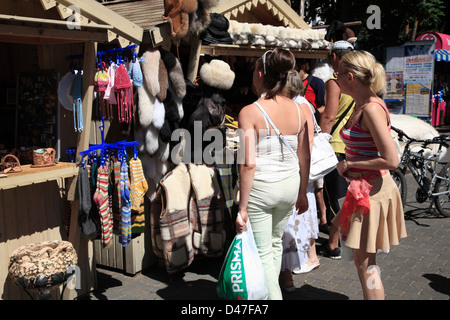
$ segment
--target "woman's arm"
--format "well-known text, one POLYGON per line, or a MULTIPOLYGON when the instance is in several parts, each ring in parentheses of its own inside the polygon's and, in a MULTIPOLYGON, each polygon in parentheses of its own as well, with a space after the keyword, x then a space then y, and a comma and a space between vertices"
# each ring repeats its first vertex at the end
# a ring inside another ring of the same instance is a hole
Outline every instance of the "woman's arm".
POLYGON ((320 125, 322 132, 330 133, 333 126, 336 120, 336 116, 338 111, 340 94, 341 93, 340 89, 335 80, 328 80, 325 86, 326 93, 325 106, 323 113, 321 114, 320 125))
POLYGON ((360 159, 356 158, 350 161, 348 160, 340 162, 337 167, 341 175, 347 170, 351 168, 370 170, 392 170, 397 168, 399 161, 397 151, 392 137, 389 131, 387 123, 387 113, 378 104, 370 103, 364 108, 361 123, 362 129, 370 132, 377 147, 380 157, 371 159, 363 158, 360 159))
POLYGON ((254 112, 252 112, 253 106, 246 106, 240 111, 238 120, 240 135, 240 146, 244 151, 244 155, 243 163, 239 164, 239 190, 240 194, 239 207, 239 211, 243 221, 236 219, 236 233, 242 233, 244 229, 246 221, 248 220, 247 207, 250 193, 253 185, 253 181, 256 165, 255 160, 256 162, 256 135, 255 126, 252 121, 254 112))
POLYGON ((310 147, 309 132, 308 124, 306 120, 305 114, 302 109, 300 109, 301 121, 301 128, 300 132, 298 136, 298 144, 297 155, 299 160, 300 174, 300 186, 296 206, 298 210, 298 215, 308 210, 308 202, 306 194, 308 184, 309 180, 310 164, 310 157, 311 151, 310 147))

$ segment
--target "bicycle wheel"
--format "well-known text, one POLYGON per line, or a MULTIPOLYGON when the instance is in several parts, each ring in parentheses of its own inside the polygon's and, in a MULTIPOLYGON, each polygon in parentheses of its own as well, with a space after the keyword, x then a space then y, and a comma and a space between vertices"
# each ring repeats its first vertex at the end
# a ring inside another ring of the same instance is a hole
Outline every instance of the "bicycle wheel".
MULTIPOLYGON (((450 163, 447 163, 440 172, 439 175, 445 179, 438 179, 435 185, 433 193, 437 193, 446 192, 450 190, 450 163)), ((434 200, 437 211, 441 214, 447 217, 450 217, 450 193, 446 193, 448 194, 443 194, 435 197, 434 200)))
POLYGON ((397 169, 395 170, 391 170, 390 173, 399 190, 403 206, 404 207, 406 202, 407 192, 407 184, 406 179, 402 172, 399 172, 401 171, 397 169))

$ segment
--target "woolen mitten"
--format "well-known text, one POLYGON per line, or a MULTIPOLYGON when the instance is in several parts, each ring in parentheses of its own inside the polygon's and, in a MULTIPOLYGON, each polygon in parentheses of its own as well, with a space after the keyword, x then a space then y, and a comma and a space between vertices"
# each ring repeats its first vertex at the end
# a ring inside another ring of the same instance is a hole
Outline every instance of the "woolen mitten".
POLYGON ((80 166, 78 177, 78 189, 80 205, 79 206, 79 217, 78 215, 80 229, 82 234, 90 236, 96 233, 97 229, 96 225, 92 219, 90 215, 92 204, 90 185, 88 173, 87 168, 80 166))
POLYGON ((128 177, 128 170, 127 165, 125 161, 123 161, 121 167, 121 196, 122 204, 121 221, 119 231, 119 242, 125 247, 131 240, 131 208, 130 189, 130 185, 128 177))
POLYGON ((110 208, 108 189, 108 171, 104 165, 98 169, 97 182, 97 187, 93 197, 94 202, 97 206, 100 215, 101 229, 101 240, 103 247, 109 247, 112 243, 112 235, 113 223, 112 212, 110 208))
POLYGON ((148 185, 144 175, 141 159, 137 158, 136 159, 132 158, 129 163, 130 171, 130 190, 131 210, 140 210, 140 205, 144 196, 148 189, 148 185))

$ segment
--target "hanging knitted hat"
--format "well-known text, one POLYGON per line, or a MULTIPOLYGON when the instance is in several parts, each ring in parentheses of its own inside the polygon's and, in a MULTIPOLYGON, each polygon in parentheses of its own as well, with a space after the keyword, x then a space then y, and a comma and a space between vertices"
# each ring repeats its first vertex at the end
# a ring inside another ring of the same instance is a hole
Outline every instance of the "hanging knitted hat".
POLYGON ((106 62, 102 62, 101 66, 102 67, 97 69, 95 76, 94 83, 94 91, 97 92, 102 92, 106 91, 109 82, 109 78, 106 70, 105 63, 106 62))
POLYGON ((134 114, 133 109, 133 98, 132 83, 125 67, 122 63, 116 71, 115 76, 115 80, 114 87, 117 96, 118 106, 119 122, 129 123, 134 114))

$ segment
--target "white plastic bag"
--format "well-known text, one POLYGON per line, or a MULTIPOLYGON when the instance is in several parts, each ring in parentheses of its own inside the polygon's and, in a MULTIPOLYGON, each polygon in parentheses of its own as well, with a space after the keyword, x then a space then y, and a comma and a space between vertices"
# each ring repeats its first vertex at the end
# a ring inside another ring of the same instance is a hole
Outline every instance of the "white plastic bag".
POLYGON ((217 292, 220 297, 230 300, 266 300, 268 297, 268 290, 263 268, 254 239, 250 223, 250 221, 247 221, 243 232, 236 235, 228 251, 220 273, 217 288, 217 292))

